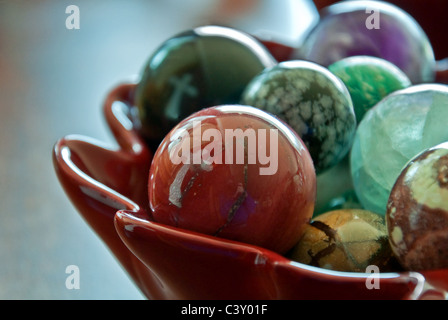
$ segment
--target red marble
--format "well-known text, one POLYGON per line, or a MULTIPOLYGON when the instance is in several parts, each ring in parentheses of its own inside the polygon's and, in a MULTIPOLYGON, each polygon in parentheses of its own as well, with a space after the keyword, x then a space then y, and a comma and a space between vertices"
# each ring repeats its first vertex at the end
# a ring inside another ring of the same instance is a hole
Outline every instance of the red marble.
POLYGON ((155 154, 149 175, 149 199, 154 219, 159 222, 186 229, 257 245, 282 253, 290 249, 298 241, 313 213, 316 191, 316 176, 311 156, 298 135, 283 122, 263 111, 249 106, 227 105, 218 107, 203 109, 184 120, 165 137, 155 154), (182 143, 175 137, 181 131, 186 132, 189 162, 174 164, 172 156, 174 152, 181 153, 182 143), (219 149, 217 145, 209 164, 205 164, 204 150, 212 151, 214 144, 200 137, 211 129, 219 133, 219 149), (193 164, 194 151, 198 160, 193 164), (263 161, 262 156, 268 156, 268 161, 263 161), (233 156, 227 157, 229 148, 233 156), (237 161, 238 152, 241 156, 241 161, 237 161), (193 138, 199 146, 195 148, 193 138), (259 147, 260 140, 265 149, 259 147), (229 131, 233 136, 226 136, 229 131), (195 122, 199 124, 193 129, 195 122))

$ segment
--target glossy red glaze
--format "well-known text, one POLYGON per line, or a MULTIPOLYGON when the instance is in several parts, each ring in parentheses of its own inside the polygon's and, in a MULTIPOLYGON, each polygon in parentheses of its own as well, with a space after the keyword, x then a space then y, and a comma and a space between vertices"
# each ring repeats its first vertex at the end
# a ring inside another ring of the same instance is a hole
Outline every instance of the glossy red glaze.
POLYGON ((279 43, 272 41, 265 40, 259 39, 259 40, 268 50, 278 62, 286 61, 292 59, 293 54, 296 49, 292 47, 279 43))
POLYGON ((443 60, 438 61, 436 67, 437 67, 436 74, 436 82, 441 83, 448 84, 448 58, 446 58, 443 60))
POLYGON ((316 175, 311 156, 299 136, 281 120, 257 108, 239 105, 224 105, 204 109, 181 121, 164 139, 155 153, 149 176, 149 201, 154 220, 166 224, 211 235, 257 245, 284 254, 295 245, 302 235, 307 223, 313 215, 316 192, 316 175))
POLYGON ((56 172, 61 184, 69 198, 86 221, 105 243, 147 298, 152 299, 401 299, 446 298, 448 289, 448 270, 439 270, 427 272, 386 273, 379 276, 380 289, 367 289, 366 284, 371 274, 359 274, 328 271, 292 262, 283 256, 264 248, 184 230, 151 221, 147 211, 147 182, 152 153, 146 146, 128 116, 133 106, 132 95, 135 85, 125 84, 117 87, 109 93, 104 106, 105 117, 118 143, 118 149, 109 148, 99 141, 79 136, 64 137, 57 142, 53 151, 53 159, 56 172))

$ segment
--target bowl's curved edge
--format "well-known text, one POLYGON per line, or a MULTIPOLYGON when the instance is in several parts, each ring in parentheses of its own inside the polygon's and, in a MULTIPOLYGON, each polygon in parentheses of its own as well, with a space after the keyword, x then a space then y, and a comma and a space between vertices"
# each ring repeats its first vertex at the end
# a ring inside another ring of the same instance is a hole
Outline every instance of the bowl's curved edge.
POLYGON ((283 257, 265 249, 229 240, 201 234, 191 231, 183 230, 136 217, 135 212, 123 210, 116 213, 115 222, 117 232, 128 247, 145 265, 153 271, 164 285, 166 296, 170 299, 192 299, 196 300, 211 299, 230 299, 234 300, 245 299, 257 300, 274 299, 278 296, 275 281, 272 277, 273 266, 272 261, 287 260, 283 257))
MULTIPOLYGON (((125 189, 126 183, 131 183, 135 175, 148 171, 152 155, 151 151, 146 148, 142 140, 135 131, 126 126, 126 113, 114 107, 114 102, 128 103, 130 94, 134 86, 132 83, 116 86, 108 95, 105 101, 103 110, 109 127, 117 140, 118 148, 114 148, 94 139, 80 135, 69 135, 59 139, 55 144, 52 150, 52 160, 56 175, 65 193, 78 212, 91 228, 102 240, 143 293, 152 298, 152 294, 144 284, 153 281, 150 274, 137 258, 131 254, 116 233, 113 222, 115 214, 119 209, 140 210, 139 204, 115 189, 125 189), (129 175, 128 180, 123 183, 114 168, 119 163, 121 172, 125 170, 129 175)), ((137 198, 146 197, 146 192, 141 195, 137 193, 131 193, 128 195, 137 198)))
MULTIPOLYGON (((424 298, 431 294, 432 298, 445 299, 448 288, 443 285, 431 285, 431 279, 419 272, 383 273, 355 273, 331 271, 294 262, 283 256, 269 250, 251 245, 219 238, 160 224, 138 216, 135 211, 121 210, 115 215, 115 224, 117 232, 130 251, 140 259, 154 274, 164 286, 166 296, 171 299, 245 299, 258 300, 275 299, 279 300, 308 299, 342 299, 397 300, 412 300, 424 298)), ((432 278, 440 281, 446 274, 446 270, 432 278)))
POLYGON ((147 148, 135 129, 129 125, 127 108, 131 103, 133 84, 124 84, 113 89, 107 97, 104 106, 106 120, 118 142, 119 148, 114 149, 87 137, 73 135, 62 138, 55 145, 53 151, 53 161, 56 173, 63 188, 71 201, 83 217, 109 248, 144 294, 151 299, 389 299, 420 299, 428 289, 438 297, 448 290, 448 285, 445 280, 448 270, 430 273, 395 273, 379 275, 380 289, 370 290, 365 284, 373 279, 371 274, 353 274, 327 271, 295 263, 283 256, 262 248, 165 226, 151 221, 148 212, 138 204, 145 203, 146 186, 139 186, 145 191, 123 195, 118 189, 125 189, 134 179, 126 179, 122 186, 122 176, 112 168, 118 162, 129 170, 124 170, 132 176, 147 174, 152 157, 151 151, 147 148))

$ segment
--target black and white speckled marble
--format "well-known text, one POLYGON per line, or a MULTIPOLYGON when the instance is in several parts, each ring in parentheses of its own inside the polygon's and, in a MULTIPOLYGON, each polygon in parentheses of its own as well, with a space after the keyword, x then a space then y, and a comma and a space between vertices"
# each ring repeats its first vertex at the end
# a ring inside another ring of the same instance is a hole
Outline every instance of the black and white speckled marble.
POLYGON ((342 82, 325 68, 311 62, 295 60, 283 62, 262 72, 250 82, 242 96, 242 103, 254 106, 273 114, 285 121, 298 133, 308 148, 315 164, 316 172, 320 173, 332 167, 342 160, 350 149, 356 129, 356 121, 352 101, 347 89, 342 82))

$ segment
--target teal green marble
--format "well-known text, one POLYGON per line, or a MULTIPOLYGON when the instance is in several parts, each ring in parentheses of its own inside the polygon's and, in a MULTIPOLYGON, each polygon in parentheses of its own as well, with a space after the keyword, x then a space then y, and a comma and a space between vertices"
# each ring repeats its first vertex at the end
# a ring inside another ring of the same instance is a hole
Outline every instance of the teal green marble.
POLYGON ((403 72, 396 66, 390 62, 380 58, 369 56, 352 56, 336 62, 329 66, 329 70, 342 80, 348 89, 352 99, 357 121, 359 124, 366 112, 386 96, 394 91, 406 88, 410 86, 411 82, 404 72, 403 72))
POLYGON ((350 157, 350 167, 352 179, 357 196, 365 209, 381 214, 385 214, 387 202, 392 188, 401 171, 409 161, 422 151, 444 142, 448 140, 448 86, 436 84, 421 84, 397 91, 388 96, 367 112, 363 120, 358 126, 350 157))

